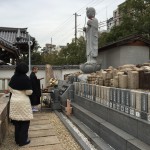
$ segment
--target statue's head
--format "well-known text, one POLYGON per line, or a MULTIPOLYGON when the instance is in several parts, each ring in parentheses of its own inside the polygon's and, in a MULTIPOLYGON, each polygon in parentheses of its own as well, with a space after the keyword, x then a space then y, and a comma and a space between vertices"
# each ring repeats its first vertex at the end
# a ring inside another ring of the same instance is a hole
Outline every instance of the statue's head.
POLYGON ((88 7, 90 8, 86 8, 86 13, 88 18, 90 19, 95 17, 96 12, 94 8, 92 7, 88 7))

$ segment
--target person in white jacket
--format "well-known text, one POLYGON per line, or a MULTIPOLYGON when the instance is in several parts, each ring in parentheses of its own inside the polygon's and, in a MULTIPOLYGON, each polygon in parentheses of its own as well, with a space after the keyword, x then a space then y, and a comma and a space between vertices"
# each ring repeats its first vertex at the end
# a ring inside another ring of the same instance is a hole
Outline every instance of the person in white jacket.
POLYGON ((13 122, 15 126, 15 141, 19 146, 23 146, 30 143, 30 141, 28 138, 28 131, 30 123, 30 120, 33 119, 33 115, 30 101, 29 96, 30 95, 32 94, 32 88, 31 83, 29 78, 26 74, 28 71, 29 70, 28 65, 24 64, 26 63, 21 63, 16 66, 14 75, 12 77, 9 83, 9 88, 11 93, 10 104, 10 109, 9 116, 12 121, 13 119, 13 122))

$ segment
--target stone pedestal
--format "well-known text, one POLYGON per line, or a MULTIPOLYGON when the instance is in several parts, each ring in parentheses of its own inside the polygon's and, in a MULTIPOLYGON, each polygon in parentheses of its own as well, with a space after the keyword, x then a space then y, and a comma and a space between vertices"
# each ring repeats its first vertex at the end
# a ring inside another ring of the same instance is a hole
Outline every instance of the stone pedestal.
POLYGON ((85 63, 80 65, 80 69, 81 69, 83 73, 88 73, 86 74, 91 73, 92 73, 100 70, 101 68, 101 64, 93 63, 85 63))
POLYGON ((81 82, 85 82, 86 84, 87 80, 87 77, 91 74, 82 74, 78 76, 78 80, 81 82))
POLYGON ((1 144, 5 136, 8 129, 8 98, 4 97, 1 97, 0 100, 0 144, 1 144))

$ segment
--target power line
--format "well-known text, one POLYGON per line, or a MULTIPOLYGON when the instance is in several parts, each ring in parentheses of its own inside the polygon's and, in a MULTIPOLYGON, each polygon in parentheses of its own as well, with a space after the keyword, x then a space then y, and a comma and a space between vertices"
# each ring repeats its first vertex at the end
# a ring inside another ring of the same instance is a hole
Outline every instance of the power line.
POLYGON ((82 15, 78 15, 77 13, 73 14, 75 15, 75 43, 76 45, 77 37, 77 17, 82 15))
POLYGON ((73 15, 67 19, 60 25, 52 32, 50 34, 53 36, 55 33, 56 32, 60 30, 62 26, 69 22, 72 18, 73 20, 73 15))
MULTIPOLYGON (((66 30, 66 26, 67 28, 69 23, 70 25, 70 21, 75 22, 71 20, 73 20, 73 15, 71 16, 67 19, 60 25, 52 32, 51 31, 51 36, 58 37, 57 40, 58 42, 58 40, 63 38, 63 42, 65 40, 64 37, 65 36, 58 36, 61 34, 63 35, 63 33, 66 37, 66 32, 68 33, 68 28, 67 31, 64 30, 66 30)), ((104 0, 99 1, 97 0, 95 1, 93 0, 89 2, 80 9, 77 11, 76 10, 76 14, 77 12, 81 14, 85 13, 86 9, 87 6, 90 5, 91 5, 90 7, 98 6, 98 5, 104 1, 104 0)), ((99 23, 100 27, 102 24, 104 27, 104 23, 108 22, 106 21, 108 20, 104 21, 103 21, 99 23)), ((75 38, 76 36, 75 40, 77 37, 77 29, 75 29, 75 38)), ((108 4, 107 7, 111 5, 112 3, 112 2, 108 4)), ((101 11, 100 10, 103 10, 101 9, 98 11, 97 12, 97 13, 101 11)), ((72 30, 71 32, 73 33, 72 30)), ((85 21, 85 19, 83 20, 85 21)), ((83 23, 85 24, 85 22, 83 23)), ((106 24, 105 26, 107 26, 106 24)))
MULTIPOLYGON (((50 34, 51 36, 55 36, 53 35, 57 33, 56 32, 60 31, 63 27, 64 25, 70 21, 71 21, 71 20, 73 16, 72 16, 67 19, 60 25, 52 32, 50 34)), ((77 12, 80 12, 83 8, 86 9, 85 8, 88 4, 96 4, 98 2, 96 1, 93 3, 93 0, 89 2, 85 5, 85 6, 78 10, 77 12)), ((100 1, 101 2, 104 0, 100 1)), ((84 11, 85 11, 85 10, 84 10, 84 11)))
MULTIPOLYGON (((73 15, 71 16, 67 19, 60 25, 52 32, 50 34, 53 36, 55 33, 56 32, 62 29, 60 28, 64 26, 62 25, 64 25, 70 21, 73 17, 73 15)), ((77 11, 75 12, 78 12, 88 5, 88 4, 93 3, 93 0, 88 3, 83 7, 77 11)))

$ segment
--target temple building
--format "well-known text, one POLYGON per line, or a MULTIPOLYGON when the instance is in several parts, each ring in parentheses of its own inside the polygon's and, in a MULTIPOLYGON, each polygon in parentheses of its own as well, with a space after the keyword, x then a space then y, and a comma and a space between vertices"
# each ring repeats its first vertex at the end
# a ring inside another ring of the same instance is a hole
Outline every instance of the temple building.
POLYGON ((28 43, 29 39, 29 35, 30 37, 30 41, 32 41, 33 45, 32 43, 31 50, 32 50, 34 46, 35 40, 35 39, 28 34, 27 29, 28 28, 18 28, 4 27, 0 27, 0 64, 5 64, 10 63, 14 64, 17 60, 18 61, 22 54, 27 54, 29 49, 28 43))

